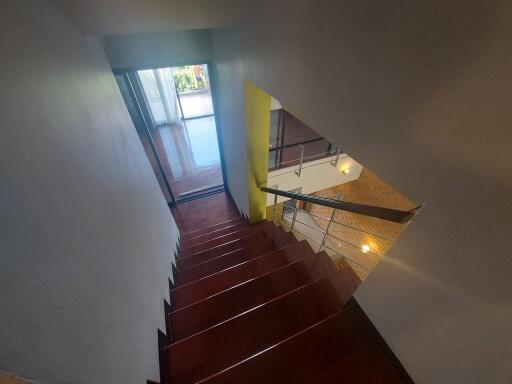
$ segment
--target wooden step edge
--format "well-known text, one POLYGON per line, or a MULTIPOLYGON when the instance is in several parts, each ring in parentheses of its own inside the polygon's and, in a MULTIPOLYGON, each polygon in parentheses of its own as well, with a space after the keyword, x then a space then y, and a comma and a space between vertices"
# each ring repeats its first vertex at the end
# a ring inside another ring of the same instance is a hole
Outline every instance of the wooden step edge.
MULTIPOLYGON (((202 265, 203 264, 208 263, 215 260, 219 258, 228 256, 232 253, 237 252, 244 250, 249 250, 250 248, 246 246, 233 250, 212 258, 193 265, 179 269, 178 272, 185 271, 202 265)), ((268 252, 274 252, 272 251, 277 250, 292 244, 299 241, 292 241, 286 245, 282 246, 284 247, 277 248, 268 252)), ((290 232, 285 232, 281 234, 278 235, 281 236, 290 236, 290 232)), ((294 236, 292 234, 291 238, 296 240, 294 236)), ((190 281, 192 282, 198 280, 198 279, 197 279, 190 281)), ((267 239, 270 240, 272 239, 267 239)), ((256 256, 257 257, 260 255, 256 256)), ((207 276, 209 275, 204 275, 207 276)))
POLYGON ((255 263, 260 260, 264 257, 269 257, 271 254, 279 252, 287 248, 302 247, 305 245, 296 245, 299 244, 306 244, 309 248, 311 250, 312 254, 306 255, 303 258, 295 260, 297 261, 300 260, 315 253, 311 248, 309 244, 306 240, 302 240, 295 243, 292 243, 285 246, 263 254, 259 255, 254 258, 249 260, 243 261, 241 263, 235 264, 224 269, 208 275, 202 277, 193 281, 177 287, 171 290, 171 294, 179 290, 206 278, 211 278, 216 275, 222 274, 222 273, 244 265, 248 265, 250 263, 255 263))
MULTIPOLYGON (((202 302, 218 295, 223 294, 243 285, 261 278, 291 266, 302 262, 308 258, 321 257, 323 256, 321 252, 316 254, 310 255, 304 258, 275 269, 257 277, 249 279, 245 281, 235 285, 227 289, 218 292, 207 297, 172 311, 170 314, 171 315, 177 312, 185 309, 193 305, 196 305, 202 302)), ((329 257, 326 253, 325 256, 329 257)))
MULTIPOLYGON (((285 293, 281 295, 275 297, 261 304, 255 306, 234 316, 220 322, 197 332, 179 340, 171 343, 167 346, 162 349, 164 350, 174 345, 178 344, 201 333, 206 332, 211 329, 221 326, 226 323, 232 320, 243 316, 250 312, 257 310, 262 307, 268 305, 272 305, 277 301, 282 299, 289 295, 294 294, 303 289, 306 289, 324 279, 329 279, 330 275, 326 275, 319 278, 285 293)), ((169 316, 174 312, 171 312, 167 314, 169 316)))
MULTIPOLYGON (((239 238, 230 240, 225 243, 220 244, 213 246, 210 248, 205 250, 199 251, 184 257, 179 257, 179 254, 177 259, 183 263, 183 261, 188 259, 191 257, 196 257, 202 253, 211 252, 216 249, 227 245, 240 240, 259 237, 264 234, 269 235, 268 239, 273 238, 274 234, 282 232, 282 228, 277 226, 270 229, 270 234, 263 230, 245 234, 245 235, 239 238)), ((218 256, 213 256, 216 257, 218 256)))
MULTIPOLYGON (((277 226, 273 224, 259 224, 244 227, 237 231, 232 232, 220 235, 220 236, 206 240, 206 241, 195 244, 185 247, 179 249, 178 255, 189 250, 190 248, 207 245, 207 243, 214 241, 218 241, 220 239, 240 233, 240 234, 244 232, 251 233, 263 231, 267 228, 272 229, 277 228, 277 226)), ((203 252, 199 251, 195 253, 203 252)))
POLYGON ((231 219, 215 224, 205 227, 196 230, 183 235, 179 238, 186 239, 191 239, 195 237, 199 236, 203 234, 209 233, 209 232, 205 232, 200 234, 197 233, 201 232, 209 230, 207 229, 212 229, 210 232, 216 230, 217 229, 221 229, 227 226, 229 226, 229 223, 248 223, 241 217, 236 217, 231 219))
MULTIPOLYGON (((187 368, 183 367, 169 371, 174 372, 176 379, 192 375, 196 381, 207 377, 223 368, 235 363, 241 359, 252 355, 290 336, 311 325, 315 324, 329 316, 338 312, 351 297, 340 297, 333 286, 333 279, 339 279, 340 271, 336 271, 333 275, 325 276, 279 297, 279 300, 271 300, 251 311, 247 311, 241 316, 235 316, 226 321, 209 328, 206 332, 195 333, 194 338, 187 338, 173 344, 166 351, 172 352, 173 359, 167 359, 168 363, 174 364, 173 360, 182 356, 184 351, 188 350, 187 356, 189 356, 188 346, 194 346, 194 350, 201 345, 211 347, 216 355, 229 351, 230 358, 228 360, 218 361, 199 376, 194 375, 195 367, 201 369, 197 359, 187 368), (297 319, 298 322, 284 323, 279 319, 283 309, 286 309, 286 318, 297 319), (234 335, 237 343, 233 344, 233 340, 227 340, 223 339, 234 330, 241 331, 234 335), (265 331, 265 344, 260 343, 263 330, 268 330, 272 335, 271 339, 265 331), (256 331, 261 337, 244 336, 246 331, 256 331), (239 342, 249 348, 239 349, 239 342), (279 332, 275 332, 275 326, 279 327, 279 332), (250 338, 250 344, 245 343, 250 338), (232 348, 237 349, 235 354, 232 348)), ((209 360, 208 356, 195 356, 200 359, 209 360)), ((202 361, 208 365, 208 361, 202 361)), ((222 356, 217 356, 222 360, 222 356)))
POLYGON ((267 348, 232 365, 223 369, 208 377, 197 382, 197 384, 203 383, 207 383, 209 380, 221 375, 230 370, 242 365, 247 362, 251 360, 256 358, 261 355, 277 348, 282 345, 295 339, 300 337, 316 327, 323 325, 345 312, 351 310, 351 308, 346 306, 339 311, 332 315, 327 317, 323 320, 317 323, 305 328, 299 332, 295 334, 290 336, 283 340, 267 348))
MULTIPOLYGON (((232 232, 227 232, 230 233, 238 231, 236 230, 241 230, 245 228, 249 228, 250 224, 244 222, 242 223, 237 223, 221 228, 215 230, 207 233, 205 233, 189 239, 180 239, 180 246, 185 242, 190 242, 199 239, 204 236, 210 235, 214 235, 221 232, 226 230, 230 230, 232 232)), ((220 235, 215 237, 217 237, 222 236, 219 234, 220 235)), ((213 236, 212 239, 214 238, 213 236)))
POLYGON ((245 246, 236 249, 232 251, 230 251, 215 257, 190 266, 184 268, 180 268, 178 271, 178 273, 182 271, 185 271, 189 269, 194 268, 202 264, 207 263, 211 261, 221 257, 228 256, 229 254, 243 250, 249 249, 249 248, 245 246))

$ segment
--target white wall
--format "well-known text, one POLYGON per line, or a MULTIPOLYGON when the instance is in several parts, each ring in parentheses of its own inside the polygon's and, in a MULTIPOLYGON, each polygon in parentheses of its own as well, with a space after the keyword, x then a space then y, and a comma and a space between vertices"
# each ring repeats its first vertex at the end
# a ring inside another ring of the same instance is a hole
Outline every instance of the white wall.
MULTIPOLYGON (((302 188, 301 193, 305 194, 309 194, 358 179, 363 167, 349 156, 345 154, 341 154, 334 167, 331 163, 336 161, 336 155, 329 157, 303 163, 303 165, 300 177, 295 173, 299 169, 299 165, 296 165, 268 172, 267 187, 279 189, 285 191, 289 191, 302 188), (345 174, 343 170, 348 170, 349 173, 345 174)), ((274 195, 267 193, 267 206, 274 205, 274 195)), ((277 201, 282 202, 290 199, 279 196, 277 201)))
POLYGON ((175 31, 105 36, 104 41, 105 51, 113 69, 155 66, 162 66, 179 65, 195 63, 203 63, 211 59, 212 55, 211 38, 209 30, 206 29, 202 30, 197 30, 175 31))
POLYGON ((0 90, 0 370, 38 382, 59 383, 144 383, 147 379, 158 380, 157 328, 165 330, 163 300, 168 298, 168 275, 178 232, 124 104, 104 53, 98 44, 83 37, 50 2, 37 0, 27 1, 2 1, 0 8, 0 22, 2 26, 0 90))
POLYGON ((492 1, 414 2, 403 0, 391 2, 353 1, 294 2, 290 1, 259 2, 252 7, 250 20, 245 21, 240 45, 244 47, 247 56, 236 60, 245 63, 246 77, 280 100, 284 107, 331 142, 340 143, 344 150, 412 200, 426 203, 425 208, 356 294, 357 299, 417 383, 510 383, 512 379, 512 291, 510 244, 512 209, 512 82, 512 43, 511 2, 504 0, 492 1))
POLYGON ((217 90, 218 114, 223 142, 223 148, 228 186, 234 201, 243 214, 248 215, 249 210, 247 170, 245 115, 244 116, 245 105, 244 80, 245 76, 244 51, 240 40, 241 36, 239 29, 224 29, 212 30, 212 38, 214 54, 214 65, 217 84, 217 90))

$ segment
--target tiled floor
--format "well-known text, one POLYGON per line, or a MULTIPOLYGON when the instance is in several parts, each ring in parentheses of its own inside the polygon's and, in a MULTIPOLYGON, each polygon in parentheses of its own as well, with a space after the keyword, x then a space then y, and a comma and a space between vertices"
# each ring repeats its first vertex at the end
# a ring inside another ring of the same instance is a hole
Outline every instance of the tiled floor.
MULTIPOLYGON (((179 200, 181 195, 189 192, 223 184, 219 152, 216 133, 215 121, 214 116, 189 120, 178 124, 151 129, 152 138, 154 142, 168 181, 175 198, 179 200)), ((142 138, 147 153, 151 152, 147 138, 142 138)), ((159 174, 156 162, 152 160, 152 165, 156 173, 159 174)), ((164 185, 162 179, 159 184, 164 185)))
POLYGON ((226 193, 223 192, 187 202, 179 204, 172 208, 172 212, 182 236, 183 235, 204 228, 230 220, 234 218, 240 217, 235 205, 231 199, 226 193))

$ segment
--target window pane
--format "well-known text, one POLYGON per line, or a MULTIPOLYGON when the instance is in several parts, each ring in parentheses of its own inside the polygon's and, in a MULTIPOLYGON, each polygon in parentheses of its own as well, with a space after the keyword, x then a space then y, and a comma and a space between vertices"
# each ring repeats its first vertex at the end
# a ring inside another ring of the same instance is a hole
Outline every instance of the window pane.
POLYGON ((279 118, 280 110, 274 110, 270 111, 270 126, 269 145, 269 149, 277 147, 279 144, 278 139, 279 141, 280 135, 279 118))
POLYGON ((283 110, 284 140, 284 145, 297 143, 317 138, 321 138, 322 137, 309 128, 296 118, 289 113, 283 110))
POLYGON ((210 86, 210 81, 208 72, 208 68, 206 64, 199 64, 197 65, 173 67, 173 73, 183 112, 184 119, 202 116, 211 115, 214 113, 210 86))

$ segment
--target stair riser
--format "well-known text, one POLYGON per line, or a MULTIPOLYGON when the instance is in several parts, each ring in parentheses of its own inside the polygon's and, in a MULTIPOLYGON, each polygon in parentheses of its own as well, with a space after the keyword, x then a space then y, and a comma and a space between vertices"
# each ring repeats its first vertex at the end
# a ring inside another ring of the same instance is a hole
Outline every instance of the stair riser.
POLYGON ((355 307, 349 303, 342 311, 278 344, 264 353, 255 356, 242 363, 211 376, 199 383, 217 384, 230 383, 247 383, 251 384, 272 382, 277 383, 369 383, 390 384, 409 383, 402 379, 387 358, 364 323, 363 315, 357 311, 355 307))
POLYGON ((180 384, 194 383, 257 353, 321 321, 337 312, 345 302, 337 294, 331 284, 331 279, 323 278, 277 299, 263 306, 173 345, 166 349, 166 366, 173 383, 180 384), (209 354, 204 354, 203 350, 208 350, 209 354))
POLYGON ((335 269, 329 257, 325 255, 319 255, 296 262, 278 270, 199 302, 171 313, 169 317, 174 339, 176 341, 205 329, 228 319, 242 312, 269 301, 292 290, 311 282, 334 271, 335 269))
POLYGON ((312 256, 314 253, 306 242, 304 241, 299 243, 295 243, 294 246, 288 247, 254 259, 241 265, 237 266, 187 285, 176 288, 171 293, 172 301, 176 310, 208 297, 231 287, 267 273, 308 256, 312 256))
POLYGON ((190 268, 197 264, 202 263, 230 252, 243 248, 250 248, 266 240, 271 239, 276 235, 282 232, 282 229, 278 228, 274 228, 271 233, 262 233, 260 232, 247 237, 224 244, 218 246, 192 255, 182 259, 178 259, 177 262, 180 269, 190 268))
POLYGON ((222 236, 231 233, 243 230, 243 229, 250 228, 250 225, 245 223, 231 225, 230 226, 207 233, 190 239, 181 239, 180 243, 180 247, 185 248, 210 240, 214 238, 222 236))
POLYGON ((296 240, 292 233, 285 232, 285 233, 276 234, 272 239, 268 239, 248 248, 241 249, 230 253, 225 254, 213 259, 211 259, 206 262, 195 265, 193 267, 180 270, 180 273, 176 276, 177 286, 181 286, 198 279, 230 267, 247 261, 264 254, 295 243, 296 240))
POLYGON ((240 231, 228 234, 188 247, 180 247, 179 258, 185 258, 197 253, 202 252, 226 243, 239 239, 251 236, 251 235, 259 233, 266 234, 267 236, 271 235, 276 228, 273 224, 266 222, 261 224, 254 227, 246 228, 240 231))
POLYGON ((233 225, 239 225, 237 224, 247 223, 244 219, 240 217, 223 222, 204 228, 199 229, 196 231, 191 232, 183 235, 181 237, 182 240, 189 240, 197 237, 211 232, 217 230, 233 225))
MULTIPOLYGON (((210 260, 204 263, 199 264, 187 269, 183 269, 176 277, 177 281, 177 286, 181 286, 235 265, 246 261, 265 253, 270 252, 276 249, 276 246, 271 239, 261 243, 258 247, 246 248, 232 252, 210 260)), ((289 241, 286 245, 292 242, 292 240, 289 241)))

